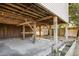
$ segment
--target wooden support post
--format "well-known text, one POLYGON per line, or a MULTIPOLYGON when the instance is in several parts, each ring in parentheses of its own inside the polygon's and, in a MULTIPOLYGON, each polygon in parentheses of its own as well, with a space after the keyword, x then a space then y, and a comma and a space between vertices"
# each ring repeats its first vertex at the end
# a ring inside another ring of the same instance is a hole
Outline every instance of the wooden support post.
POLYGON ((39 26, 39 35, 41 38, 41 26, 39 26))
POLYGON ((25 39, 25 25, 23 25, 23 39, 25 39))
POLYGON ((33 36, 33 43, 35 43, 36 37, 36 23, 34 23, 34 27, 33 25, 34 29, 34 30, 33 33, 34 31, 33 36))
POLYGON ((67 41, 68 38, 68 24, 66 24, 65 31, 65 37, 67 41))
POLYGON ((54 39, 56 45, 58 42, 58 20, 57 16, 54 16, 53 20, 54 28, 54 39))
POLYGON ((51 37, 52 36, 52 32, 51 25, 49 25, 49 36, 51 37))

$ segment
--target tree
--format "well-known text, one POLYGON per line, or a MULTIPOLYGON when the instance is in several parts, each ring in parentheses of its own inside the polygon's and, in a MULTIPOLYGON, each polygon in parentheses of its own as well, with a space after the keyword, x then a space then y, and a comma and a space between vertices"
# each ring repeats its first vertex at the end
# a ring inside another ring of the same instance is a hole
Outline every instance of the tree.
POLYGON ((69 15, 70 23, 73 23, 77 26, 79 26, 79 3, 69 3, 69 15))

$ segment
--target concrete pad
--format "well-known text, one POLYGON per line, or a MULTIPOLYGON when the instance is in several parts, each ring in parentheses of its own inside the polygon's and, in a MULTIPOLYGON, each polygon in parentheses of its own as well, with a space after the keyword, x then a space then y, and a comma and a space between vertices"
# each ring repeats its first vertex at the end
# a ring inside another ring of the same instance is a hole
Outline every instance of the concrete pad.
MULTIPOLYGON (((34 44, 32 43, 32 39, 27 38, 24 40, 23 40, 16 38, 12 38, 14 39, 9 39, 1 41, 0 42, 4 44, 6 46, 3 46, 7 48, 8 46, 8 49, 6 51, 8 50, 9 52, 9 50, 14 51, 15 51, 13 54, 14 55, 29 55, 30 56, 35 55, 41 52, 41 51, 45 51, 44 50, 49 48, 49 46, 50 48, 53 42, 47 39, 40 38, 42 39, 40 41, 37 37, 36 43, 34 44), (16 52, 16 53, 15 54, 15 52, 16 52)), ((3 47, 2 49, 4 49, 3 47)), ((0 49, 1 49, 1 48, 0 47, 0 49)), ((5 53, 4 52, 4 54, 5 54, 5 53)), ((9 53, 9 55, 10 55, 10 54, 9 53)), ((11 54, 11 55, 12 55, 12 54, 11 54)))
POLYGON ((10 48, 3 43, 0 43, 0 56, 11 56, 9 55, 14 56, 22 55, 20 53, 15 50, 10 49, 10 48))

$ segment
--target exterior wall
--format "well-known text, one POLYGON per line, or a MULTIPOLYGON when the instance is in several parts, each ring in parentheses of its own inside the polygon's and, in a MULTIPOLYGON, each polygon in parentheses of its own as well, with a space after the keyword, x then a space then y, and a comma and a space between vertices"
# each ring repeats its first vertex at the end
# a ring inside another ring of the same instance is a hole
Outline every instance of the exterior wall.
POLYGON ((41 35, 48 35, 48 31, 47 27, 43 27, 43 25, 41 29, 43 29, 41 31, 41 35))
POLYGON ((68 33, 69 35, 67 36, 72 37, 76 37, 77 35, 77 30, 79 29, 75 28, 70 28, 68 29, 68 33))
MULTIPOLYGON (((68 36, 71 37, 76 37, 77 35, 78 28, 68 28, 68 36)), ((59 29, 59 36, 65 36, 65 29, 63 28, 64 29, 59 29)))
MULTIPOLYGON (((20 26, 10 25, 4 24, 0 24, 0 39, 15 38, 22 38, 22 32, 21 34, 22 30, 22 27, 20 26)), ((32 31, 27 27, 26 27, 26 31, 32 31)), ((26 35, 26 37, 32 36, 30 35, 26 35)))
POLYGON ((68 3, 41 3, 41 5, 48 9, 48 10, 52 12, 58 16, 62 19, 67 22, 69 22, 68 13, 68 3))
POLYGON ((0 39, 11 38, 17 37, 21 37, 21 27, 19 27, 12 25, 0 24, 0 39))
POLYGON ((65 36, 65 28, 60 28, 58 31, 58 35, 61 36, 65 36))
MULTIPOLYGON (((41 34, 42 36, 49 35, 49 31, 47 27, 43 26, 41 26, 41 34)), ((60 36, 64 36, 65 34, 65 28, 60 28, 62 29, 58 29, 58 35, 60 36)), ((36 35, 39 35, 39 27, 37 27, 36 35)), ((52 30, 52 37, 53 35, 53 28, 52 30)))
MULTIPOLYGON (((43 26, 41 26, 41 34, 42 36, 47 35, 48 35, 48 31, 47 27, 43 26)), ((37 27, 36 35, 39 35, 39 27, 37 27)))
MULTIPOLYGON (((79 29, 75 28, 68 28, 68 36, 71 37, 76 37, 77 33, 77 30, 79 29)), ((48 32, 48 29, 47 28, 42 26, 41 29, 41 34, 42 36, 50 34, 48 32)), ((65 36, 65 28, 60 28, 58 31, 58 36, 65 36)), ((39 26, 36 32, 36 35, 39 35, 39 26)), ((52 30, 52 36, 53 34, 53 28, 52 30)))
POLYGON ((36 31, 36 35, 40 35, 39 31, 39 27, 37 27, 36 31))

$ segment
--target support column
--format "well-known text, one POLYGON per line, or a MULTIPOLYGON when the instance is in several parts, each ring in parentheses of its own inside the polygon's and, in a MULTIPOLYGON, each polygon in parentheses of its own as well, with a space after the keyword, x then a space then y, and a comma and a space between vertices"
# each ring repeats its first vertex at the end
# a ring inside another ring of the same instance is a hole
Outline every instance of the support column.
POLYGON ((23 25, 23 39, 25 39, 25 25, 23 25))
POLYGON ((33 38, 33 43, 35 43, 36 37, 36 23, 34 23, 34 27, 33 25, 34 29, 34 30, 33 33, 34 31, 33 38))
POLYGON ((49 36, 52 37, 52 32, 51 25, 49 25, 49 36))
POLYGON ((65 37, 67 41, 68 38, 68 23, 65 28, 65 37))
POLYGON ((57 16, 54 16, 53 20, 54 28, 54 39, 56 45, 58 42, 58 20, 57 16))
POLYGON ((39 27, 39 35, 41 38, 41 24, 39 27))

